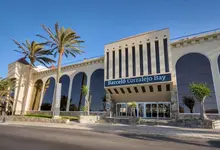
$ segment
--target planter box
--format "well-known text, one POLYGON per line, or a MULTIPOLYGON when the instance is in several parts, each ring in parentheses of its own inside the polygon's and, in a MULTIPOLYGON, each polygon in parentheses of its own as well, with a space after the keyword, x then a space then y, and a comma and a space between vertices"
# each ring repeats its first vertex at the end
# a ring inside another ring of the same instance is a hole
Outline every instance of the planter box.
POLYGON ((99 119, 100 121, 100 116, 79 116, 79 123, 96 123, 99 119))

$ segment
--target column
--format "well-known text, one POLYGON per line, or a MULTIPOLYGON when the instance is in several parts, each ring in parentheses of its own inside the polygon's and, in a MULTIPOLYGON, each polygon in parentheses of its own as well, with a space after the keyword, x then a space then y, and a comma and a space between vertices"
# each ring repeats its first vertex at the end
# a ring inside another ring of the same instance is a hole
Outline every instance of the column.
POLYGON ((217 91, 220 91, 220 79, 219 74, 218 63, 217 59, 219 55, 214 55, 216 56, 211 56, 210 61, 211 68, 213 80, 214 88, 216 97, 216 101, 218 110, 219 115, 220 113, 220 92, 217 91))
POLYGON ((41 111, 41 107, 44 95, 45 83, 43 83, 41 94, 39 106, 38 110, 41 111))
POLYGON ((71 96, 72 92, 71 94, 72 90, 72 82, 74 77, 72 78, 70 78, 70 82, 69 86, 68 97, 66 109, 66 111, 69 111, 70 104, 71 96))

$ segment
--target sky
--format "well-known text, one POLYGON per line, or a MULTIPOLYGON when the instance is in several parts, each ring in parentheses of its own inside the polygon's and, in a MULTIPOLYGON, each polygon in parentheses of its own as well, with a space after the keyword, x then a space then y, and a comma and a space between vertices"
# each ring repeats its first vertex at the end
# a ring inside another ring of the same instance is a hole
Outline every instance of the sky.
POLYGON ((61 26, 69 27, 76 31, 79 36, 86 42, 83 44, 85 53, 74 58, 70 57, 63 59, 63 63, 68 63, 104 54, 104 45, 111 42, 133 35, 152 30, 156 30, 166 28, 170 29, 171 38, 173 38, 204 31, 220 28, 220 0, 1 0, 0 7, 0 62, 1 66, 0 73, 0 77, 7 77, 8 64, 14 62, 23 56, 13 51, 18 47, 12 42, 11 37, 23 43, 26 39, 39 41, 40 39, 35 36, 37 34, 47 35, 46 34, 40 25, 43 24, 53 29, 56 22, 58 21, 61 26))

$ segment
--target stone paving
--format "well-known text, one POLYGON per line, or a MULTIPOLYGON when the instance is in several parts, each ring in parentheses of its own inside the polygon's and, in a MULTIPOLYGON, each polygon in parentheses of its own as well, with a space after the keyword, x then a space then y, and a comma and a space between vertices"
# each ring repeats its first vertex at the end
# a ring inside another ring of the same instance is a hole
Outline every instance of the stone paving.
POLYGON ((0 123, 0 125, 19 126, 33 126, 44 127, 63 128, 92 131, 99 132, 111 133, 120 134, 142 134, 146 135, 148 134, 152 135, 169 136, 176 136, 181 138, 185 138, 189 137, 194 138, 217 139, 220 139, 220 130, 208 129, 188 128, 177 127, 167 126, 156 126, 138 125, 134 126, 117 124, 84 124, 76 123, 66 124, 46 123, 32 122, 28 122, 8 121, 10 122, 0 123))

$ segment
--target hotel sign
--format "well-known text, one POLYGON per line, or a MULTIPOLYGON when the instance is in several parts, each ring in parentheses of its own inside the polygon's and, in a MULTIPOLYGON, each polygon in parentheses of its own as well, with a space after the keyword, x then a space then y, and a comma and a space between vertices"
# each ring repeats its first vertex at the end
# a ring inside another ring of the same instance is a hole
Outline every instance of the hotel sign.
POLYGON ((131 78, 119 79, 115 80, 111 80, 105 81, 105 87, 115 86, 126 85, 138 84, 151 83, 164 82, 171 81, 171 74, 161 74, 159 75, 146 76, 131 78))

